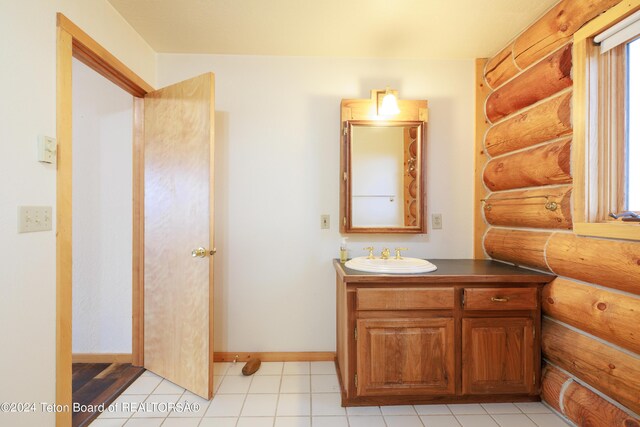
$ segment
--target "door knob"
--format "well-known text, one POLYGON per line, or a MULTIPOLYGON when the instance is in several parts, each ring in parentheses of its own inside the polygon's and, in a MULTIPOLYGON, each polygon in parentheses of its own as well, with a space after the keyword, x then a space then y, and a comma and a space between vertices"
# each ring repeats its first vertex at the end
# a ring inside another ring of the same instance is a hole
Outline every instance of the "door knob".
POLYGON ((197 248, 199 249, 194 249, 191 254, 192 254, 192 257, 198 257, 203 258, 207 255, 208 251, 205 249, 201 247, 197 248))

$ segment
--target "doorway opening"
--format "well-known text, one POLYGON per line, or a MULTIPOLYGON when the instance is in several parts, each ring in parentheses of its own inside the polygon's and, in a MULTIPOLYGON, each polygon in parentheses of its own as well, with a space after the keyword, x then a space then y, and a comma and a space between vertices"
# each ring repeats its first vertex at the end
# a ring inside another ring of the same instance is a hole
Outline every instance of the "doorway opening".
POLYGON ((132 364, 132 181, 133 96, 115 85, 78 60, 72 59, 72 102, 73 168, 72 227, 73 254, 72 375, 73 403, 84 409, 73 412, 73 427, 86 426, 99 415, 100 404, 107 406, 145 370, 132 364))
POLYGON ((142 314, 143 292, 143 216, 142 157, 143 149, 142 120, 143 106, 141 97, 154 89, 62 14, 57 14, 56 74, 56 118, 58 149, 56 188, 56 373, 56 404, 70 409, 56 412, 56 426, 72 426, 72 317, 73 249, 72 162, 73 157, 72 142, 73 138, 72 119, 72 95, 73 57, 117 85, 133 97, 133 137, 132 174, 131 277, 132 312, 131 362, 138 367, 143 364, 142 344, 143 324, 142 314))

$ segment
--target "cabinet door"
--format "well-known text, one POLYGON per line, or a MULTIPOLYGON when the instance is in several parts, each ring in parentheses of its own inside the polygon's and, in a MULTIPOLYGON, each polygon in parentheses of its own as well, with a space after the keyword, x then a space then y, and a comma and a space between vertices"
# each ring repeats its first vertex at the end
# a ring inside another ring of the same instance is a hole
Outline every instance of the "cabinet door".
POLYGON ((463 358, 462 374, 464 394, 488 394, 531 393, 534 389, 534 379, 535 371, 533 366, 534 354, 533 332, 534 332, 533 320, 529 318, 472 318, 463 320, 463 340, 462 344, 463 358))
POLYGON ((362 319, 357 321, 357 396, 435 394, 453 394, 455 390, 455 375, 454 320, 450 318, 435 318, 431 319, 362 319))

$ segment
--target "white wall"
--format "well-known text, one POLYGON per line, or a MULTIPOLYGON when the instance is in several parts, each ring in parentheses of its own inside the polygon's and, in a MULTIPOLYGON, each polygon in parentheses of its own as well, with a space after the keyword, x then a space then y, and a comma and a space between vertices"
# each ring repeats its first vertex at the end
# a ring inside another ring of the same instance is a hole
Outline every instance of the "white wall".
POLYGON ((73 222, 73 353, 132 353, 132 165, 133 97, 74 58, 73 63, 73 222))
MULTIPOLYGON (((149 83, 155 84, 155 53, 114 10, 106 0, 25 0, 0 2, 0 94, 0 151, 3 156, 0 171, 0 315, 2 350, 0 354, 0 402, 55 402, 55 231, 17 234, 17 205, 55 205, 55 167, 36 162, 36 142, 39 134, 55 136, 55 69, 56 12, 60 11, 106 47, 149 83)), ((23 426, 52 426, 55 414, 42 413, 38 407, 38 413, 20 414, 0 413, 0 425, 23 426)))
POLYGON ((382 247, 407 246, 409 256, 432 258, 468 258, 472 257, 473 113, 473 64, 471 60, 455 61, 349 59, 159 54, 158 59, 158 86, 164 86, 209 71, 216 73, 216 241, 217 247, 215 285, 216 289, 215 342, 216 351, 335 351, 335 275, 331 260, 338 256, 340 237, 338 230, 339 182, 339 106, 341 98, 368 98, 370 89, 389 86, 398 90, 402 99, 429 99, 430 117, 427 132, 428 213, 442 213, 444 228, 420 236, 379 235, 349 236, 350 256, 364 255, 363 247, 373 244, 379 252, 382 247), (320 230, 320 214, 331 213, 331 230, 320 230))

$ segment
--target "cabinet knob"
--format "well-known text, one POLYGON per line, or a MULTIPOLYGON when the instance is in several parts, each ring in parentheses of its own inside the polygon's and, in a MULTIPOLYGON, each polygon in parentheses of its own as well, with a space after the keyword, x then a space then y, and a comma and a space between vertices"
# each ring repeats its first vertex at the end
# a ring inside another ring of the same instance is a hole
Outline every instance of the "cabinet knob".
POLYGON ((508 302, 509 300, 509 298, 505 297, 491 297, 491 301, 494 302, 508 302))

